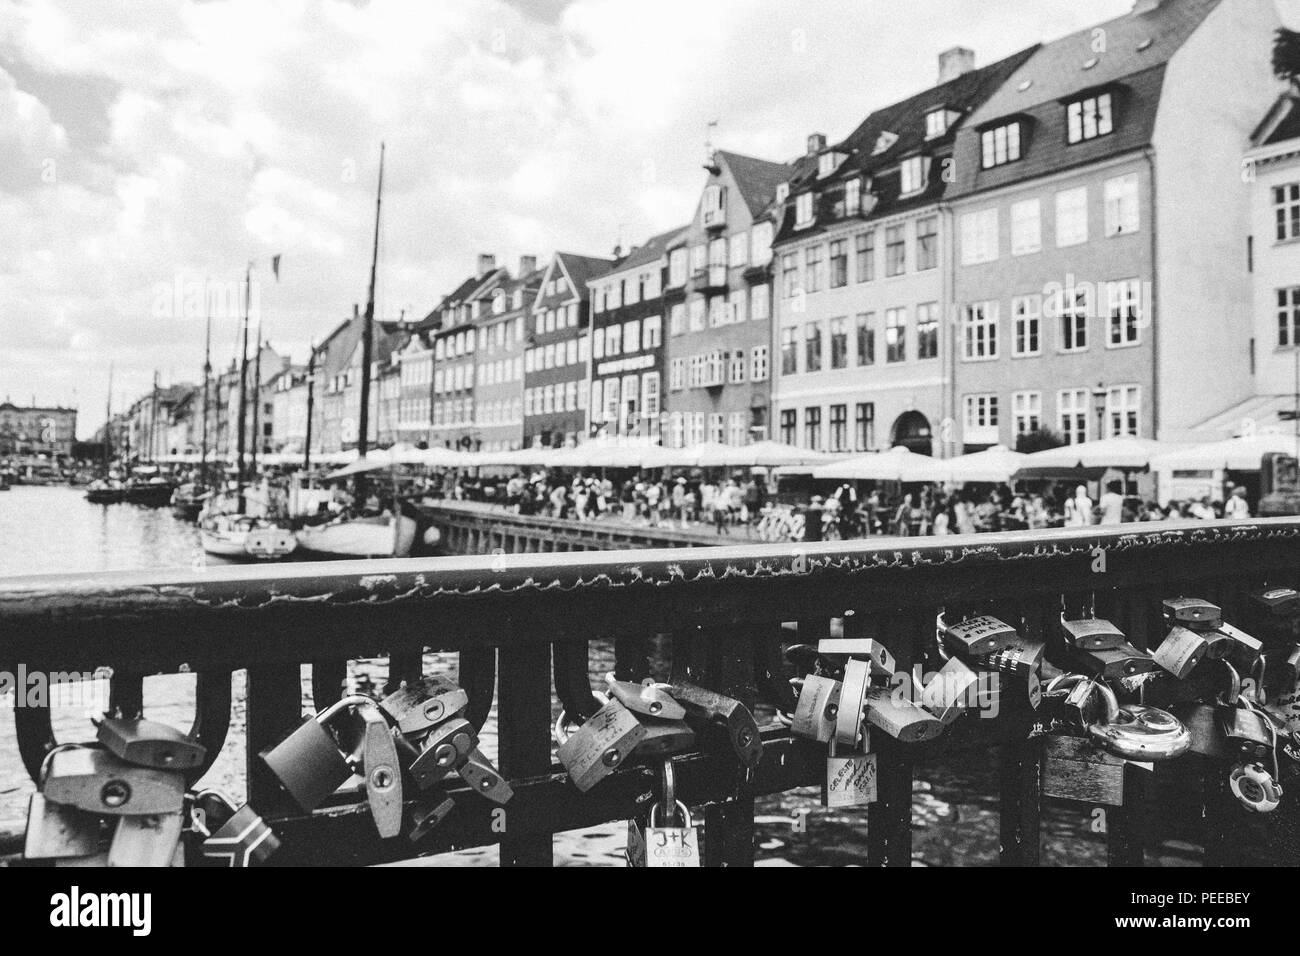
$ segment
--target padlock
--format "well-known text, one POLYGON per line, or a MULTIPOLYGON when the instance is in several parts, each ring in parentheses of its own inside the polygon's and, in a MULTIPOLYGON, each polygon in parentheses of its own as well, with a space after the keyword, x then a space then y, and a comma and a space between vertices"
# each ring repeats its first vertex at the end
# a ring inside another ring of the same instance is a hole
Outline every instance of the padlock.
POLYGON ((883 730, 890 736, 904 743, 921 743, 938 737, 943 732, 944 724, 921 707, 887 687, 872 686, 868 688, 866 695, 866 719, 870 724, 883 730))
POLYGON ((1176 704, 1169 709, 1187 728, 1190 736, 1189 753, 1214 760, 1225 760, 1232 755, 1224 735, 1218 707, 1208 703, 1195 702, 1184 704, 1176 704))
POLYGON ((1243 806, 1252 812, 1265 813, 1275 810, 1281 802, 1282 788, 1275 778, 1259 763, 1239 764, 1229 773, 1229 789, 1243 806))
POLYGON ((102 748, 76 746, 51 750, 44 776, 42 791, 47 800, 93 813, 118 816, 166 814, 182 810, 186 786, 184 775, 180 771, 160 770, 127 764, 102 748))
POLYGON ((832 739, 829 744, 829 751, 826 761, 826 777, 822 796, 823 806, 830 808, 840 808, 866 805, 877 801, 877 755, 873 753, 858 752, 838 753, 836 740, 832 739))
POLYGON ((607 685, 609 696, 617 700, 635 714, 668 720, 684 720, 686 713, 685 708, 671 697, 663 685, 645 685, 637 683, 608 680, 607 685))
POLYGON ((1209 644, 1205 634, 1180 626, 1174 626, 1152 656, 1158 665, 1178 679, 1182 680, 1188 677, 1209 651, 1209 644))
POLYGON ((942 637, 945 645, 951 652, 960 654, 969 660, 974 660, 1015 646, 1020 640, 1018 633, 1012 626, 988 614, 970 618, 953 625, 944 624, 942 637))
POLYGON ((1273 752, 1277 738, 1268 717, 1261 711, 1251 707, 1245 698, 1241 698, 1234 706, 1220 706, 1218 713, 1220 723, 1228 749, 1234 754, 1238 754, 1246 758, 1247 762, 1259 762, 1273 752))
POLYGON ((1089 617, 1085 618, 1067 619, 1062 615, 1060 623, 1065 640, 1071 646, 1087 651, 1098 651, 1119 648, 1127 644, 1127 639, 1123 632, 1109 620, 1089 617))
POLYGON ((872 675, 879 677, 890 677, 896 672, 896 661, 889 651, 881 642, 872 639, 846 638, 835 639, 827 638, 819 641, 818 648, 819 654, 826 657, 849 657, 867 661, 871 664, 872 675))
POLYGON ((111 867, 138 867, 159 868, 172 866, 181 837, 184 825, 183 813, 179 809, 175 812, 155 815, 123 816, 118 820, 109 850, 107 865, 111 867))
POLYGON ((167 770, 187 770, 200 766, 206 756, 206 748, 195 739, 165 724, 143 719, 106 718, 98 721, 97 738, 110 752, 125 762, 141 766, 167 770))
POLYGON ((478 736, 471 723, 461 718, 452 718, 434 729, 424 740, 419 754, 410 764, 409 771, 420 790, 424 790, 437 784, 466 761, 478 746, 478 736))
POLYGON ((280 842, 270 827, 252 807, 246 804, 237 808, 229 798, 215 790, 207 790, 196 795, 191 814, 193 827, 203 839, 200 849, 201 857, 210 864, 234 868, 243 868, 264 863, 280 848, 280 842))
POLYGON ((1187 728, 1173 714, 1158 708, 1131 704, 1120 707, 1113 692, 1107 685, 1093 681, 1079 685, 1088 689, 1089 693, 1100 697, 1103 707, 1099 720, 1089 720, 1085 727, 1089 739, 1106 752, 1123 759, 1141 762, 1159 762, 1172 760, 1187 752, 1191 744, 1191 738, 1187 728))
POLYGON ((513 796, 513 789, 503 776, 476 747, 468 759, 456 767, 458 774, 475 792, 497 804, 506 804, 513 796))
POLYGON ((23 857, 30 860, 87 857, 99 853, 101 822, 98 816, 73 807, 50 802, 38 791, 30 796, 26 826, 23 857))
POLYGON ((1216 632, 1226 640, 1226 647, 1220 657, 1229 660, 1241 674, 1249 674, 1253 672, 1262 655, 1263 645, 1261 641, 1225 621, 1216 632))
POLYGON ((569 727, 566 714, 562 711, 555 727, 559 758, 574 784, 581 792, 586 792, 624 763, 646 734, 645 728, 633 713, 616 700, 610 700, 576 730, 569 727))
POLYGON ((339 742, 353 766, 354 771, 362 776, 369 806, 380 837, 389 838, 400 835, 402 824, 402 778, 394 732, 378 707, 362 706, 355 711, 361 719, 360 725, 353 723, 339 729, 339 742))
POLYGON ((445 677, 438 675, 428 675, 406 685, 378 701, 379 708, 402 735, 417 735, 425 732, 448 718, 461 714, 468 706, 468 693, 445 677))
POLYGON ((1275 654, 1270 653, 1265 671, 1265 685, 1268 689, 1268 708, 1280 718, 1289 732, 1300 734, 1300 644, 1290 648, 1282 648, 1275 654))
POLYGON ((841 683, 828 677, 811 674, 804 678, 799 693, 796 709, 791 719, 791 731, 795 736, 824 743, 833 739, 841 689, 841 683))
POLYGON ((633 756, 638 760, 645 758, 658 758, 688 752, 696 747, 696 734, 685 720, 660 720, 652 718, 640 718, 646 733, 636 748, 633 756))
POLYGON ((1279 617, 1288 617, 1300 614, 1300 591, 1287 587, 1275 587, 1252 592, 1250 596, 1253 603, 1270 614, 1279 617))
POLYGON ((922 706, 945 726, 952 724, 963 714, 978 704, 977 687, 980 677, 958 657, 951 657, 924 688, 922 698, 922 706))
POLYGON ((660 806, 658 802, 652 804, 648 813, 647 826, 643 829, 637 820, 629 820, 628 847, 628 865, 634 867, 659 868, 699 868, 702 863, 697 831, 686 804, 676 801, 675 808, 682 821, 682 826, 663 826, 659 818, 660 806))
POLYGON ((1195 630, 1217 630, 1223 622, 1221 608, 1205 600, 1192 597, 1179 597, 1172 599, 1165 599, 1162 603, 1162 612, 1165 622, 1172 627, 1180 627, 1195 630))
POLYGON ((1135 678, 1159 669, 1159 665, 1149 653, 1127 643, 1115 648, 1092 650, 1066 644, 1052 658, 1062 669, 1106 682, 1135 678))
MULTIPOLYGON (((375 708, 375 700, 363 695, 348 695, 334 703, 314 717, 308 717, 277 743, 260 752, 259 757, 304 812, 311 812, 353 775, 353 771, 336 738, 330 731, 330 724, 342 715, 352 717, 351 711, 375 708)), ((354 729, 350 735, 354 739, 360 735, 360 729, 354 729)))
POLYGON ((1037 710, 1041 702, 1040 670, 1045 648, 1045 644, 1018 639, 1018 644, 978 660, 977 665, 980 669, 996 672, 1003 677, 998 686, 1012 681, 1011 691, 1018 700, 1028 703, 1032 709, 1037 710))
POLYGON ((432 807, 418 808, 413 815, 414 824, 408 838, 413 842, 418 842, 435 829, 450 813, 455 807, 455 801, 448 796, 432 807))
POLYGON ((763 752, 762 738, 757 723, 749 709, 738 700, 689 682, 676 682, 667 687, 675 700, 685 708, 688 717, 722 727, 726 730, 732 749, 745 768, 752 769, 760 762, 763 752))
POLYGON ((851 658, 846 663, 837 706, 835 730, 833 739, 852 748, 868 749, 864 736, 865 707, 871 679, 871 665, 868 661, 851 658))

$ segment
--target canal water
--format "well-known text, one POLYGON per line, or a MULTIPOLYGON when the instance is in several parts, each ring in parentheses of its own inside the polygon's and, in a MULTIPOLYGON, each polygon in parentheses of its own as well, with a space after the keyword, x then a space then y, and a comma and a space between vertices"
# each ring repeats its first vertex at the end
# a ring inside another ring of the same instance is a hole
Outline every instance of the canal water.
MULTIPOLYGON (((172 518, 169 510, 125 505, 91 505, 77 489, 19 486, 0 494, 0 578, 26 574, 187 567, 204 559, 194 526, 172 518)), ((946 756, 942 765, 918 769, 913 802, 914 859, 915 865, 977 865, 997 862, 998 834, 996 765, 987 752, 946 756)), ((812 788, 762 798, 758 804, 758 859, 761 865, 860 865, 866 853, 867 817, 865 810, 829 810, 821 808, 819 790, 812 788)), ((1088 807, 1048 807, 1043 818, 1044 862, 1052 866, 1103 863, 1104 845, 1088 807)), ((21 827, 32 788, 18 757, 10 697, 0 699, 0 830, 21 827)), ((556 835, 556 865, 622 865, 627 828, 621 823, 556 835)), ((222 788, 237 800, 243 798, 244 716, 243 672, 234 675, 231 733, 203 784, 222 788)), ((185 728, 191 719, 195 692, 192 675, 166 675, 146 679, 146 704, 151 717, 185 728)), ((107 694, 102 681, 78 689, 54 709, 54 724, 60 741, 94 738, 88 715, 107 694)), ((351 687, 382 686, 387 677, 384 660, 357 660, 348 665, 351 687)), ((470 866, 495 864, 496 849, 482 849, 437 857, 439 863, 470 866)), ((426 670, 455 674, 455 655, 427 655, 426 670)), ((593 645, 592 677, 599 679, 611 662, 609 649, 593 645)), ((495 709, 484 729, 482 747, 491 758, 496 754, 495 709)), ((310 710, 310 673, 304 668, 304 711, 310 710)))

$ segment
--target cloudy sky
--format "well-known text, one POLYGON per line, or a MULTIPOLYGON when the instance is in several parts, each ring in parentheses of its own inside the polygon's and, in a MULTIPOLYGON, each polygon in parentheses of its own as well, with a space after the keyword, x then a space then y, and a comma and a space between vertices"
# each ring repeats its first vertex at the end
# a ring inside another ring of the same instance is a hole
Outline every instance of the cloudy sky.
MULTIPOLYGON (((701 186, 706 122, 717 119, 716 144, 771 159, 789 159, 814 129, 840 138, 872 109, 934 83, 937 52, 959 43, 974 48, 981 66, 1018 49, 1127 12, 1132 0, 379 0, 209 0, 0 0, 0 397, 80 405, 83 437, 101 421, 110 362, 116 367, 116 405, 146 391, 156 368, 165 383, 199 378, 204 320, 175 307, 206 279, 235 284, 253 259, 269 340, 298 358, 365 297, 379 141, 388 142, 378 301, 381 317, 422 316, 471 269, 479 251, 508 262, 561 249, 596 254, 687 220, 701 186), (281 282, 271 282, 269 256, 282 253, 281 282)), ((232 357, 238 320, 226 314, 214 321, 214 359, 222 365, 232 357)))

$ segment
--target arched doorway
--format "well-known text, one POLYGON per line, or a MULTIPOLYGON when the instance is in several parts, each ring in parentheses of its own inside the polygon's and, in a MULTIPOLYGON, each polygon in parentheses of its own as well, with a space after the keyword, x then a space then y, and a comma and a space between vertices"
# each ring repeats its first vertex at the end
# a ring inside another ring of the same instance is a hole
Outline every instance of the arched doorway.
POLYGON ((913 410, 901 414, 893 425, 891 432, 891 446, 904 446, 912 452, 929 456, 932 455, 932 433, 929 421, 922 413, 913 410))

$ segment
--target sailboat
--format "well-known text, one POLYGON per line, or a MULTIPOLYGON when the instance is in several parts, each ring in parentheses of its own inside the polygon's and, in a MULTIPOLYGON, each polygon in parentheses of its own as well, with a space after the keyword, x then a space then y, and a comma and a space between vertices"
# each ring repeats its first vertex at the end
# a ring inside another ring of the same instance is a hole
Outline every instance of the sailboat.
MULTIPOLYGON (((409 555, 417 533, 417 521, 401 513, 400 503, 394 486, 392 511, 388 514, 372 516, 344 516, 322 525, 304 527, 298 533, 299 548, 308 556, 334 559, 388 557, 405 557, 409 555)), ((358 448, 358 462, 329 476, 333 479, 355 476, 358 487, 357 501, 364 507, 364 475, 387 465, 367 458, 376 279, 382 197, 384 147, 381 142, 374 236, 367 305, 363 321, 358 448)))
POLYGON ((203 368, 204 381, 203 390, 201 448, 198 478, 180 485, 172 495, 171 502, 173 516, 184 521, 196 521, 200 514, 209 496, 207 481, 208 426, 210 381, 212 368, 210 358, 211 328, 211 317, 209 312, 205 329, 205 360, 203 368))

